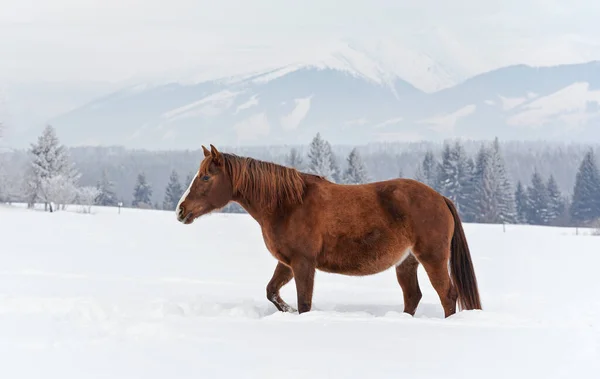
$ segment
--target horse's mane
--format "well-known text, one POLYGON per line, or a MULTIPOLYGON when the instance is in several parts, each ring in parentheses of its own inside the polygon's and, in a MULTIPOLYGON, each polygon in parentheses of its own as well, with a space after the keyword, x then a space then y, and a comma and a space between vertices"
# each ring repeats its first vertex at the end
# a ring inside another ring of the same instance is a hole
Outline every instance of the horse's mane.
POLYGON ((226 170, 232 181, 233 191, 234 195, 240 195, 255 202, 258 206, 269 211, 273 210, 277 207, 283 205, 302 204, 305 187, 305 182, 300 172, 295 169, 247 157, 242 157, 232 154, 226 153, 222 153, 224 163, 226 170))

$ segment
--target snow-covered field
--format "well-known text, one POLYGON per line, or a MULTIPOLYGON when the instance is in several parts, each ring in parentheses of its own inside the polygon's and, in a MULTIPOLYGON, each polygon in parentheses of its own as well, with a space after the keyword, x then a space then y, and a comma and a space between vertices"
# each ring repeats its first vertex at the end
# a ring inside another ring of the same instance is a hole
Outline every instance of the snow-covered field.
MULTIPOLYGON (((265 289, 276 263, 264 246, 258 225, 248 215, 212 214, 187 227, 177 222, 174 213, 126 209, 94 208, 91 215, 65 211, 51 214, 19 207, 0 206, 0 378, 23 378, 377 378, 600 378, 600 237, 576 234, 574 229, 514 226, 482 225, 465 225, 481 290, 484 311, 461 312, 445 320, 439 301, 422 268, 418 274, 424 296, 414 318, 402 313, 402 293, 392 270, 361 279, 317 272, 312 312, 303 315, 278 313, 265 296, 265 289)), ((282 298, 296 305, 294 281, 282 289, 282 298)))

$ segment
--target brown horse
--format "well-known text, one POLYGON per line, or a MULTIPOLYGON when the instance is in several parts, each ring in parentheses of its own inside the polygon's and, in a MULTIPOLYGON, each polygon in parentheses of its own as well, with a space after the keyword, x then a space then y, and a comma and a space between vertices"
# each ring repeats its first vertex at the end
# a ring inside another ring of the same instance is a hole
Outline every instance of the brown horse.
POLYGON ((333 183, 321 177, 276 164, 220 152, 211 144, 210 151, 203 146, 204 156, 197 173, 176 208, 177 219, 184 224, 190 224, 198 217, 225 206, 231 201, 237 202, 259 223, 267 249, 279 261, 266 288, 267 298, 281 311, 296 312, 279 295, 280 289, 294 277, 297 289, 298 312, 303 313, 311 310, 315 270, 347 275, 361 276, 376 274, 394 266, 404 297, 404 312, 413 316, 422 296, 417 277, 418 264, 422 264, 441 301, 446 318, 455 313, 457 300, 462 309, 481 309, 476 277, 461 222, 452 201, 416 180, 400 179, 357 185, 344 185, 333 183))

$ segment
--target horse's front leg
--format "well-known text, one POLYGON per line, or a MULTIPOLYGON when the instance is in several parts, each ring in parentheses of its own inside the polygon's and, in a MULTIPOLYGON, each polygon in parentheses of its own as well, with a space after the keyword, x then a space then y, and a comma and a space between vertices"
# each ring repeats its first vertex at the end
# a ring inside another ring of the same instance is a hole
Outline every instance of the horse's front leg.
POLYGON ((316 264, 310 259, 303 257, 298 257, 292 260, 291 265, 296 285, 297 290, 298 310, 300 314, 311 310, 315 272, 316 268, 316 264))
POLYGON ((280 262, 278 262, 273 275, 271 279, 266 288, 267 293, 267 297, 276 307, 279 311, 286 312, 296 312, 296 310, 281 299, 279 291, 286 284, 293 278, 293 273, 291 268, 285 265, 280 262))

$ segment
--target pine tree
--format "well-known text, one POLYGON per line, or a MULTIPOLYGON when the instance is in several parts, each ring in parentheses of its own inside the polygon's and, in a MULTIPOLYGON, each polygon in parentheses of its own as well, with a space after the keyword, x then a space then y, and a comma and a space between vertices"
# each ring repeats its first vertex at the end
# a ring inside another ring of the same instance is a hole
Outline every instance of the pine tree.
POLYGON ((291 148, 290 153, 286 156, 285 163, 288 167, 290 167, 294 168, 298 170, 302 170, 303 169, 303 165, 304 163, 302 157, 296 148, 291 148))
POLYGON ((517 186, 515 193, 516 217, 516 222, 520 224, 528 224, 528 212, 529 214, 528 205, 528 200, 527 193, 522 185, 521 181, 518 181, 517 186))
POLYGON ((437 183, 438 191, 445 196, 448 196, 449 188, 452 185, 448 182, 452 179, 453 170, 451 159, 452 153, 449 144, 445 143, 444 144, 441 156, 441 162, 438 163, 436 170, 436 178, 435 182, 437 183))
POLYGON ((151 199, 152 195, 152 187, 147 181, 144 173, 140 173, 137 178, 136 184, 134 188, 132 206, 135 207, 152 208, 152 203, 151 199))
POLYGON ((103 170, 101 179, 98 182, 96 186, 99 192, 95 200, 95 204, 103 206, 116 206, 118 202, 116 194, 114 190, 114 183, 108 179, 108 175, 106 170, 103 170))
POLYGON ((437 182, 437 169, 438 165, 435 159, 433 152, 430 150, 428 150, 425 155, 423 160, 421 164, 417 169, 415 179, 437 190, 439 189, 437 182))
POLYGON ((367 183, 369 179, 366 168, 359 153, 358 152, 357 148, 352 149, 352 150, 347 158, 348 165, 347 169, 344 174, 344 183, 349 184, 360 184, 367 183))
POLYGON ((309 159, 308 171, 313 174, 322 176, 329 180, 333 180, 333 171, 331 167, 330 149, 327 142, 320 137, 322 136, 318 132, 313 139, 309 147, 308 157, 309 159))
POLYGON ((176 207, 184 191, 179 181, 179 177, 176 171, 174 169, 170 176, 169 181, 166 188, 164 201, 163 202, 163 210, 175 210, 176 207))
POLYGON ((445 144, 442 156, 442 161, 439 168, 439 177, 438 181, 441 193, 453 201, 458 210, 462 215, 462 209, 467 201, 465 197, 465 188, 470 180, 470 176, 468 172, 466 154, 462 145, 457 141, 452 148, 449 144, 445 144))
POLYGON ((512 187, 506 171, 504 160, 501 154, 498 138, 496 137, 492 145, 491 156, 494 173, 495 173, 496 183, 494 183, 496 194, 498 201, 499 221, 509 223, 515 222, 516 213, 512 187))
POLYGON ((571 206, 571 217, 579 226, 597 220, 600 216, 600 173, 598 169, 594 153, 591 149, 585 155, 580 165, 576 178, 576 182, 574 188, 573 198, 571 206))
POLYGON ((342 180, 341 170, 337 160, 337 158, 329 142, 326 141, 325 144, 326 148, 326 152, 329 157, 329 161, 331 173, 331 180, 339 184, 342 180))
POLYGON ((530 224, 539 225, 547 225, 549 220, 548 215, 549 200, 547 188, 542 179, 539 173, 535 169, 531 179, 531 185, 527 190, 528 203, 527 206, 528 212, 527 219, 530 224))
POLYGON ((195 174, 196 173, 189 172, 187 176, 184 185, 181 186, 185 188, 186 188, 190 186, 194 178, 195 174))
POLYGON ((568 226, 572 225, 570 214, 569 209, 570 211, 570 204, 568 196, 562 195, 560 203, 561 207, 559 211, 558 216, 555 220, 554 223, 555 226, 568 226))
POLYGON ((557 219, 562 215, 564 208, 564 203, 562 195, 558 187, 558 185, 553 175, 550 176, 546 185, 548 198, 548 224, 555 224, 557 219))
MULTIPOLYGON (((29 205, 32 206, 34 202, 39 200, 43 201, 47 210, 50 204, 50 211, 54 210, 51 204, 57 200, 52 197, 60 191, 61 198, 66 199, 70 198, 65 192, 69 188, 75 188, 76 183, 80 175, 69 160, 69 155, 65 146, 61 145, 53 127, 47 124, 42 133, 38 138, 37 143, 30 146, 29 153, 31 157, 31 163, 25 176, 26 180, 26 189, 29 205)), ((57 205, 65 206, 64 202, 60 201, 57 205)))
POLYGON ((474 203, 474 199, 476 195, 476 186, 475 173, 476 167, 472 158, 468 158, 465 167, 465 172, 463 177, 462 190, 459 196, 459 202, 462 208, 461 216, 465 222, 472 222, 476 221, 477 209, 474 203))
POLYGON ((473 178, 475 187, 473 194, 473 204, 476 222, 487 223, 491 223, 496 222, 498 218, 497 203, 494 194, 494 179, 492 175, 490 152, 483 144, 477 153, 473 178))
POLYGON ((515 222, 515 203, 510 182, 507 175, 503 159, 500 152, 498 139, 496 138, 490 149, 482 145, 477 155, 474 177, 475 183, 475 189, 473 199, 473 204, 476 209, 477 221, 487 223, 515 222))

